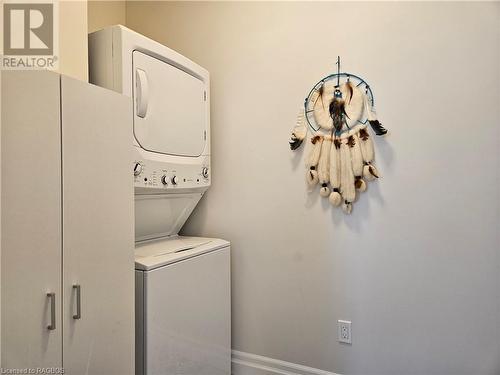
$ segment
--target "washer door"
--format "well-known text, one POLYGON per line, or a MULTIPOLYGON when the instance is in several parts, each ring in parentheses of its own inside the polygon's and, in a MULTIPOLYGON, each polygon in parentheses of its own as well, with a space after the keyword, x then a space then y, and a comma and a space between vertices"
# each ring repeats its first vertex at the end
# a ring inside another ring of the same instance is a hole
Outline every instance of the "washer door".
POLYGON ((170 64, 136 50, 133 54, 133 87, 134 109, 134 134, 137 141, 143 149, 154 152, 173 155, 197 157, 201 155, 205 148, 208 117, 208 110, 205 83, 201 80, 170 64))
POLYGON ((226 247, 144 273, 144 289, 136 291, 139 297, 144 293, 144 308, 139 310, 144 314, 144 344, 145 374, 214 375, 231 375, 231 332, 230 271, 230 248, 226 247))

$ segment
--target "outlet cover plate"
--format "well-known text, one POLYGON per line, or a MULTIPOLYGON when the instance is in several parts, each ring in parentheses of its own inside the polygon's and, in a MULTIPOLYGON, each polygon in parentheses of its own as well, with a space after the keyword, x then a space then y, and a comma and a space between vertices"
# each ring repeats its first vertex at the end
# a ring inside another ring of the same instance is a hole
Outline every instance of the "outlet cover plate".
POLYGON ((351 321, 342 320, 338 320, 338 341, 342 343, 351 344, 352 344, 352 336, 351 325, 352 325, 351 321))

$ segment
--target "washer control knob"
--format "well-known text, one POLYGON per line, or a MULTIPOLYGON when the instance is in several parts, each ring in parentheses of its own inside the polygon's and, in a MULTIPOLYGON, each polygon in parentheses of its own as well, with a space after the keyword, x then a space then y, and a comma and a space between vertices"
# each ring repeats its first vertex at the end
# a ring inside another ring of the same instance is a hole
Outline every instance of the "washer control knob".
POLYGON ((134 165, 134 169, 133 170, 134 176, 136 176, 140 175, 143 169, 142 165, 140 163, 136 162, 134 165))
POLYGON ((164 175, 161 177, 161 181, 163 185, 168 185, 168 179, 166 175, 164 175))
POLYGON ((208 167, 203 167, 202 171, 202 175, 204 178, 208 178, 209 176, 209 171, 208 167))
POLYGON ((177 176, 173 176, 171 179, 171 183, 174 185, 177 185, 178 183, 178 178, 177 176))

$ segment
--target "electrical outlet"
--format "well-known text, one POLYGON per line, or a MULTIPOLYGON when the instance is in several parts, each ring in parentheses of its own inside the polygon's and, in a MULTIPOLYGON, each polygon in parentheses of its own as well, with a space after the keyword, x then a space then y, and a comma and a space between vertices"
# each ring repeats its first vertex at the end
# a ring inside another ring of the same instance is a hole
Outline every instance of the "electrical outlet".
POLYGON ((338 321, 338 341, 343 343, 352 344, 351 323, 352 325, 351 321, 339 320, 338 321))

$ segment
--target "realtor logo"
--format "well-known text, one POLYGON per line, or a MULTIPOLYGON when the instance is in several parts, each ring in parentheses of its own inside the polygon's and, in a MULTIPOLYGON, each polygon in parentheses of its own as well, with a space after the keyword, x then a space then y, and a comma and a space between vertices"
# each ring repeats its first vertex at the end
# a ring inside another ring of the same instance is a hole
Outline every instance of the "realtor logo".
POLYGON ((56 61, 57 41, 54 39, 57 34, 55 11, 55 4, 49 0, 42 3, 35 0, 33 3, 20 2, 6 0, 3 5, 3 53, 1 66, 5 69, 55 69, 56 61))
POLYGON ((53 4, 4 4, 4 54, 9 55, 53 55, 53 4))

